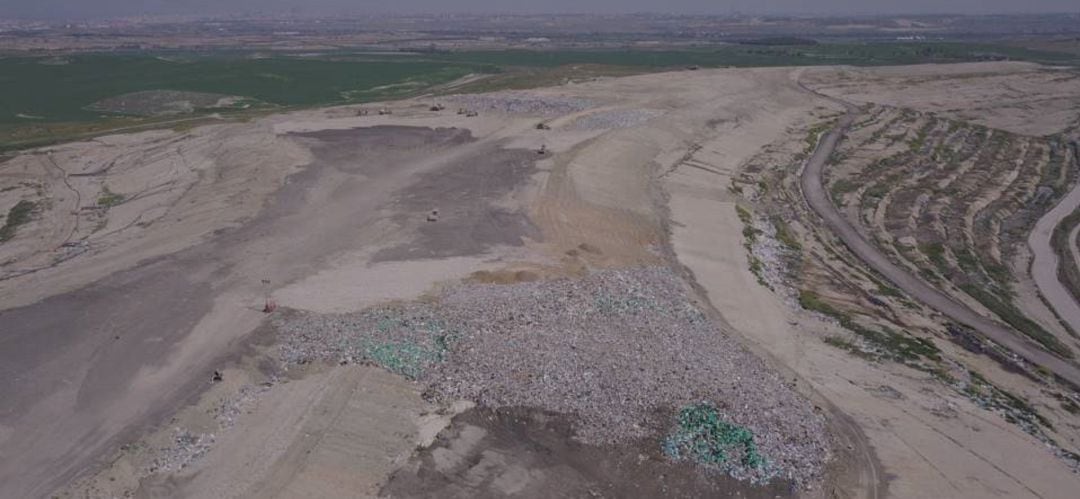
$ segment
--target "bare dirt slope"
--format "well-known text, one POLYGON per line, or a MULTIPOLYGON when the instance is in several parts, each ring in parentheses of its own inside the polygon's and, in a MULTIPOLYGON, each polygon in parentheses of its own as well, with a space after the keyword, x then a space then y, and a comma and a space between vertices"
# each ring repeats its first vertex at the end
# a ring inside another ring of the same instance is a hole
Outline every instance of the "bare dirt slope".
MULTIPOLYGON (((96 257, 106 260, 105 265, 133 266, 76 291, 59 294, 33 304, 3 311, 5 322, 18 325, 5 334, 4 365, 13 370, 2 386, 5 403, 3 453, 20 459, 3 459, 2 481, 12 495, 42 494, 70 479, 86 462, 99 456, 133 422, 172 411, 190 389, 206 378, 215 359, 263 320, 260 310, 267 287, 290 283, 315 272, 326 259, 358 247, 364 250, 404 243, 403 229, 423 220, 425 210, 394 209, 395 195, 417 181, 419 175, 470 155, 481 158, 498 149, 499 137, 474 137, 468 131, 425 128, 416 133, 420 143, 397 147, 413 161, 398 162, 391 142, 385 156, 345 167, 315 152, 301 173, 274 181, 286 186, 257 204, 267 203, 258 214, 234 229, 228 226, 237 213, 226 207, 214 211, 217 235, 182 251, 143 261, 139 249, 150 241, 135 239, 129 244, 118 241, 115 251, 91 252, 42 271, 3 281, 5 298, 16 302, 37 297, 45 286, 61 290, 78 278, 61 271, 94 265, 96 257)), ((273 133, 268 123, 254 125, 271 139, 295 147, 307 138, 273 133)), ((400 136, 397 130, 370 128, 353 132, 357 139, 400 136)), ((504 239, 492 241, 477 237, 465 251, 478 251, 506 241, 513 233, 495 232, 504 239)), ((476 193, 473 203, 492 201, 504 194, 505 183, 476 193)), ((186 199, 166 209, 183 209, 199 200, 186 199)), ((182 216, 174 229, 185 235, 182 216)), ((243 193, 224 201, 243 202, 243 193)), ((459 266, 457 275, 466 275, 471 269, 459 266)), ((433 207, 448 200, 431 197, 433 207)), ((481 219, 488 226, 499 222, 481 219)), ((147 253, 164 250, 153 246, 147 253)), ((452 212, 444 220, 455 220, 452 212)))
POLYGON ((952 118, 1026 135, 1041 136, 1077 129, 1080 125, 1080 98, 1076 91, 1080 78, 1075 69, 1047 67, 1029 63, 1007 62, 990 62, 952 65, 926 65, 880 68, 839 68, 808 73, 806 83, 824 93, 858 103, 872 102, 936 113, 952 118))

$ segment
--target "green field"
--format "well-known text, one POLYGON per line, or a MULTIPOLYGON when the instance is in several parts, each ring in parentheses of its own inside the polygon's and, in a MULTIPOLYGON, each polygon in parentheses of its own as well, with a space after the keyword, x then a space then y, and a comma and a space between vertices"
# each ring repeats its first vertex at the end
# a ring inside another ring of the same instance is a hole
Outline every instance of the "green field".
POLYGON ((96 55, 67 56, 60 64, 55 59, 21 58, 0 59, 0 123, 87 121, 99 119, 102 114, 86 108, 105 98, 143 90, 176 90, 214 93, 247 97, 278 106, 305 106, 393 97, 409 89, 426 88, 458 78, 472 71, 466 64, 397 60, 358 62, 279 57, 262 59, 218 56, 190 57, 158 57, 151 55, 96 55), (398 85, 387 89, 377 88, 388 85, 398 85))
POLYGON ((620 75, 690 67, 744 67, 836 64, 875 65, 1012 59, 1058 64, 1078 64, 1076 55, 1032 50, 1013 46, 948 43, 871 43, 780 46, 724 45, 707 49, 681 50, 504 51, 375 55, 343 50, 304 57, 281 54, 263 57, 241 52, 184 53, 172 52, 132 52, 73 55, 58 57, 0 57, 0 150, 22 148, 109 132, 157 126, 188 126, 197 124, 206 111, 176 116, 132 116, 95 110, 90 107, 101 100, 136 92, 163 90, 228 95, 246 98, 245 109, 214 109, 238 118, 281 109, 393 99, 417 94, 470 73, 490 73, 492 78, 463 87, 460 91, 480 91, 541 86, 600 75, 620 75))

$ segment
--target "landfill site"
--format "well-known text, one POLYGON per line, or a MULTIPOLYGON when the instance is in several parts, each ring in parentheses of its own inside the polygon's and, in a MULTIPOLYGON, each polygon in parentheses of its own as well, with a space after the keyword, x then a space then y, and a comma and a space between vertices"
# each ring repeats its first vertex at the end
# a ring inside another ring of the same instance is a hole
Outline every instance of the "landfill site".
POLYGON ((1037 277, 1050 255, 1030 232, 1036 222, 1055 226, 1069 211, 1051 209, 1077 189, 1080 81, 1074 71, 1014 61, 871 68, 688 69, 479 94, 444 92, 398 101, 282 112, 240 121, 111 135, 23 151, 0 162, 0 212, 33 202, 28 220, 0 248, 0 497, 110 498, 115 497, 742 497, 871 498, 898 497, 1073 497, 1080 484, 1080 369, 1071 355, 1080 341, 1052 301, 1068 295, 1037 277), (914 171, 858 185, 844 179, 873 175, 899 155, 914 171), (990 300, 971 287, 974 268, 1005 290, 990 300))

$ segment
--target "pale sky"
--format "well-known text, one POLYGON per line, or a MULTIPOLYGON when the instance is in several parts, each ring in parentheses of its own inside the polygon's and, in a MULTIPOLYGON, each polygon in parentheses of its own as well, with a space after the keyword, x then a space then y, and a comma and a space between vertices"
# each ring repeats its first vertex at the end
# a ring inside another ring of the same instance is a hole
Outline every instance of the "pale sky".
POLYGON ((659 12, 668 13, 713 14, 748 13, 846 15, 916 13, 958 13, 971 14, 1006 13, 1080 12, 1079 0, 531 0, 193 0, 0 0, 0 18, 40 18, 62 19, 99 18, 141 15, 211 15, 254 13, 352 14, 400 12, 409 13, 425 12, 438 13, 467 12, 534 13, 538 12, 595 13, 659 12))

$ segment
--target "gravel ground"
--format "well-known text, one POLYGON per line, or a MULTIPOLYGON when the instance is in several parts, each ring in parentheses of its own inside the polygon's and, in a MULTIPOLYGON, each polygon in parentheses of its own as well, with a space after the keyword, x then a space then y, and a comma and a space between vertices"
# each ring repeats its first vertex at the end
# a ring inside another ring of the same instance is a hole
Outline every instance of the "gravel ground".
POLYGON ((775 373, 723 333, 690 302, 678 277, 664 268, 601 271, 588 277, 507 285, 466 285, 448 290, 437 304, 412 304, 345 315, 285 314, 277 320, 284 361, 298 363, 317 360, 373 362, 427 384, 429 396, 444 401, 467 399, 488 407, 534 407, 576 416, 575 436, 587 444, 609 444, 673 429, 674 420, 657 421, 657 416, 701 401, 717 406, 725 420, 749 429, 768 465, 760 468, 724 468, 737 478, 761 481, 780 476, 805 485, 817 480, 829 453, 824 420, 775 373))
POLYGON ((592 102, 586 99, 545 96, 541 96, 523 92, 501 92, 488 94, 467 94, 450 96, 446 100, 456 106, 460 106, 470 110, 529 114, 552 115, 559 115, 582 111, 593 106, 592 102))
POLYGON ((618 109, 620 110, 601 111, 581 117, 569 125, 567 129, 576 131, 630 128, 640 125, 662 114, 656 111, 639 109, 618 109))

